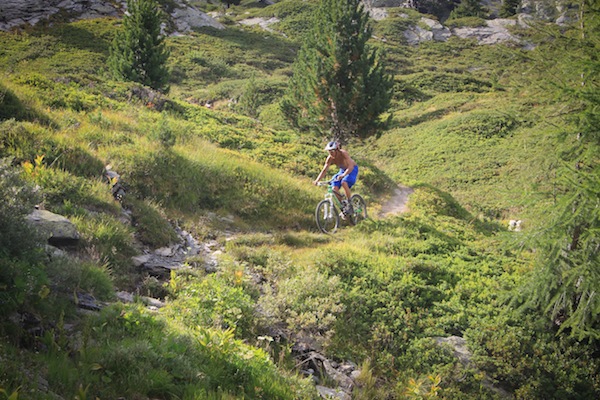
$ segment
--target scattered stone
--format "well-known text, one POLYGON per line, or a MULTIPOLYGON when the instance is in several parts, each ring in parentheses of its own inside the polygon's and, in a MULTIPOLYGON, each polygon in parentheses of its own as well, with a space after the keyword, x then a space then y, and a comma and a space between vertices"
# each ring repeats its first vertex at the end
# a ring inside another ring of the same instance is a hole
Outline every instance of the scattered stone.
POLYGON ((509 223, 509 228, 507 228, 511 231, 521 231, 521 227, 522 221, 520 220, 510 220, 509 223))
MULTIPOLYGON (((451 336, 449 337, 435 337, 433 338, 438 345, 447 344, 453 349, 455 356, 463 366, 470 367, 472 354, 468 349, 466 340, 464 338, 456 336, 451 336)), ((482 381, 482 385, 495 392, 499 397, 508 399, 513 397, 511 394, 502 388, 496 385, 488 378, 484 377, 482 381)))
POLYGON ((268 19, 259 17, 254 17, 256 18, 251 18, 240 21, 240 24, 248 26, 251 26, 258 25, 263 29, 269 32, 274 32, 274 30, 270 28, 270 25, 280 22, 281 21, 277 18, 273 17, 268 19))
POLYGON ((143 255, 132 257, 132 260, 135 267, 141 267, 145 264, 151 260, 152 256, 149 254, 145 254, 143 255))
POLYGON ((324 386, 318 385, 316 385, 316 388, 321 398, 326 399, 335 399, 346 400, 350 400, 353 398, 348 394, 341 390, 332 389, 324 386))
POLYGON ((99 311, 101 310, 101 306, 97 304, 96 300, 91 294, 83 293, 77 293, 76 305, 80 308, 92 311, 99 311))
POLYGON ((461 337, 455 336, 445 337, 447 338, 439 337, 435 337, 434 339, 437 344, 446 344, 450 346, 454 350, 454 354, 461 363, 466 366, 470 363, 471 354, 467 347, 467 343, 465 339, 461 337))
POLYGON ((123 291, 120 291, 116 293, 117 300, 118 300, 124 303, 133 303, 134 301, 134 295, 131 293, 123 291))
POLYGON ((158 249, 157 249, 153 252, 157 255, 164 257, 168 257, 173 256, 173 248, 167 247, 163 247, 158 249))
POLYGON ((215 28, 220 30, 225 28, 224 26, 208 15, 201 11, 182 2, 180 2, 179 6, 172 11, 171 16, 178 31, 174 33, 175 35, 181 32, 187 33, 192 31, 196 28, 207 26, 215 28))
POLYGON ((521 41, 511 34, 508 29, 509 26, 515 26, 518 21, 507 19, 486 20, 487 27, 464 27, 452 29, 452 34, 460 38, 466 39, 471 38, 477 40, 478 43, 482 45, 488 45, 497 44, 505 42, 511 42, 518 43, 521 41))

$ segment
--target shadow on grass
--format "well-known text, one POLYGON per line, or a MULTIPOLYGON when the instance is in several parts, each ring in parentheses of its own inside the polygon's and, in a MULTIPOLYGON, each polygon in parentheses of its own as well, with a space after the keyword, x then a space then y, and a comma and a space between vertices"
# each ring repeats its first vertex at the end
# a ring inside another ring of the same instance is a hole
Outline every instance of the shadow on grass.
POLYGON ((280 67, 287 66, 291 64, 295 59, 298 45, 274 34, 267 32, 261 33, 248 30, 233 29, 231 28, 220 30, 209 27, 205 27, 197 30, 198 33, 212 36, 227 41, 234 43, 241 48, 246 57, 251 54, 255 55, 257 59, 244 59, 243 63, 262 69, 266 72, 272 71, 274 64, 281 64, 280 67))
MULTIPOLYGON (((422 196, 423 203, 415 206, 421 208, 422 212, 431 212, 439 215, 443 215, 469 222, 477 232, 486 235, 494 234, 505 229, 500 223, 492 220, 482 220, 475 216, 467 210, 452 197, 452 195, 428 184, 421 183, 413 186, 416 191, 420 189, 433 195, 426 196, 422 196)), ((413 199, 413 201, 418 202, 418 199, 413 199)))
POLYGON ((0 82, 0 121, 11 119, 14 119, 18 121, 23 121, 36 122, 42 125, 53 127, 57 127, 57 125, 45 114, 35 110, 21 101, 13 92, 5 87, 0 82))
MULTIPOLYGON (((60 41, 60 43, 73 48, 104 54, 108 57, 111 37, 102 37, 103 35, 97 34, 92 31, 70 23, 61 23, 50 29, 41 29, 35 33, 39 35, 49 35, 54 37, 60 41)), ((102 24, 110 23, 110 21, 103 20, 102 24)), ((115 27, 109 31, 113 33, 117 28, 115 27)))

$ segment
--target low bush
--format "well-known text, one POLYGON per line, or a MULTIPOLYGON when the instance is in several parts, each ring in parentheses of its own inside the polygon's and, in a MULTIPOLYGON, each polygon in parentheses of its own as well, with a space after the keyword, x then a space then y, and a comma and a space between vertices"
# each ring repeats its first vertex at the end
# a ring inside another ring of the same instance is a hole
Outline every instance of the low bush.
POLYGON ((445 25, 449 28, 455 28, 472 27, 474 28, 487 26, 486 20, 484 18, 476 17, 462 17, 458 18, 450 18, 445 21, 445 25))
POLYGON ((496 111, 474 111, 456 119, 450 124, 446 128, 449 133, 460 135, 471 135, 477 138, 482 138, 487 139, 497 137, 503 138, 511 135, 514 130, 518 128, 519 124, 515 117, 509 114, 496 111))
POLYGON ((132 223, 136 228, 136 238, 151 248, 165 247, 176 242, 178 237, 173 227, 167 218, 164 211, 156 204, 150 200, 139 200, 131 196, 126 196, 123 202, 126 207, 131 210, 132 223))
POLYGON ((135 271, 131 259, 137 252, 134 243, 133 228, 122 224, 117 217, 106 214, 83 213, 70 218, 81 235, 81 248, 97 263, 106 267, 117 287, 124 288, 130 287, 135 279, 135 271))
POLYGON ((469 75, 446 72, 423 72, 407 78, 407 83, 413 87, 428 93, 441 93, 464 92, 470 92, 481 93, 490 91, 492 83, 469 75))
POLYGON ((77 293, 89 294, 101 301, 107 301, 114 299, 114 289, 109 271, 106 265, 99 265, 95 263, 87 261, 82 261, 65 257, 55 257, 47 264, 46 271, 49 280, 49 284, 54 296, 71 297, 77 293))
POLYGON ((599 361, 588 343, 574 341, 563 336, 557 336, 542 323, 543 318, 535 319, 535 314, 510 316, 509 311, 501 313, 497 316, 483 319, 465 332, 475 355, 474 360, 478 366, 520 398, 540 398, 557 399, 569 397, 584 398, 594 398, 600 391, 600 382, 596 374, 600 367, 599 361))
POLYGON ((171 286, 179 289, 172 291, 173 300, 169 304, 167 311, 170 316, 188 326, 198 326, 207 328, 228 329, 235 333, 237 337, 243 337, 251 331, 253 324, 253 318, 254 302, 241 286, 235 284, 231 285, 224 278, 217 275, 210 275, 194 281, 178 282, 178 277, 175 273, 171 286))
POLYGON ((261 311, 260 319, 264 321, 265 326, 273 326, 281 321, 290 333, 309 336, 321 346, 329 345, 337 318, 341 315, 344 309, 342 302, 342 289, 339 278, 334 276, 328 277, 315 269, 308 267, 299 269, 295 274, 286 278, 280 277, 275 281, 268 282, 263 286, 264 294, 260 297, 258 306, 261 311))

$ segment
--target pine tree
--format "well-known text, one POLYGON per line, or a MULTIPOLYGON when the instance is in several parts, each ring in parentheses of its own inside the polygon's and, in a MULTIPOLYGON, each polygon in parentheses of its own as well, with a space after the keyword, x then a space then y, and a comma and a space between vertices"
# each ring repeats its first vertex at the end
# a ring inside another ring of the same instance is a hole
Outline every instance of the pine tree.
POLYGON ((315 14, 313 27, 295 61, 293 73, 289 88, 281 104, 282 112, 294 126, 344 142, 351 137, 365 138, 377 132, 383 126, 379 116, 389 108, 393 83, 391 78, 386 72, 381 55, 367 44, 372 32, 369 22, 369 17, 359 0, 322 0, 315 14))
POLYGON ((579 6, 578 27, 560 32, 554 38, 553 46, 560 46, 561 62, 551 59, 547 65, 560 71, 552 85, 558 89, 561 109, 571 110, 566 116, 578 129, 569 140, 570 145, 563 153, 563 167, 557 171, 558 177, 556 184, 557 202, 548 212, 550 217, 540 233, 536 249, 538 257, 533 276, 519 296, 525 305, 540 309, 564 332, 568 332, 577 339, 600 339, 600 58, 600 22, 597 17, 600 11, 600 6, 596 0, 582 0, 579 6))
POLYGON ((160 32, 161 16, 157 3, 153 0, 127 0, 127 7, 128 11, 123 20, 123 28, 116 35, 112 45, 109 60, 109 67, 115 78, 137 82, 160 91, 168 91, 169 72, 166 65, 169 54, 165 46, 164 39, 160 32))
POLYGON ((517 12, 521 3, 521 0, 503 0, 500 10, 500 17, 506 18, 509 17, 514 16, 517 12))
POLYGON ((479 0, 461 0, 460 4, 450 13, 449 19, 455 19, 465 17, 476 17, 485 18, 488 13, 484 6, 482 6, 479 0))

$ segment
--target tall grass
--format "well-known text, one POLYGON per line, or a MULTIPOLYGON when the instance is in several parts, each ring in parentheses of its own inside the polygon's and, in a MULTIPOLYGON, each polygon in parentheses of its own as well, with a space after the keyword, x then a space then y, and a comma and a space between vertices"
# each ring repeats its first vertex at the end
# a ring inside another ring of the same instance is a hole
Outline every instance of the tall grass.
MULTIPOLYGON (((285 84, 312 2, 283 1, 257 10, 246 0, 226 22, 254 16, 283 18, 273 27, 289 37, 252 28, 203 29, 184 37, 169 37, 173 81, 171 94, 153 103, 131 84, 111 82, 103 67, 117 20, 101 19, 31 29, 18 34, 0 32, 0 156, 9 157, 30 184, 39 185, 44 207, 70 217, 83 237, 76 258, 42 262, 42 253, 23 251, 2 259, 2 287, 12 290, 3 307, 12 317, 0 328, 13 340, 0 342, 0 393, 11 396, 82 398, 317 398, 311 384, 289 371, 290 339, 306 332, 316 336, 315 344, 330 356, 362 364, 356 398, 442 395, 448 398, 493 398, 481 369, 524 398, 598 393, 597 361, 588 345, 555 338, 534 316, 514 316, 503 300, 530 268, 530 254, 515 252, 523 237, 504 230, 503 220, 533 215, 536 189, 550 189, 561 132, 570 132, 569 121, 546 120, 559 110, 529 82, 538 74, 527 70, 525 51, 504 46, 487 47, 456 39, 405 47, 401 28, 418 21, 418 13, 391 9, 392 19, 376 23, 377 46, 385 49, 396 84, 392 123, 380 138, 348 146, 362 168, 356 191, 363 193, 371 207, 397 183, 414 186, 409 213, 384 219, 373 218, 333 236, 315 233, 313 211, 323 192, 310 185, 325 160, 319 139, 290 129, 277 112, 277 98, 285 84), (169 287, 150 280, 141 283, 130 259, 145 246, 151 249, 175 243, 177 224, 226 245, 218 274, 205 275, 202 255, 172 277, 169 287), (87 318, 74 313, 73 294, 82 290, 109 302, 120 288, 165 296, 169 306, 153 313, 140 304, 107 306, 99 315, 87 318), (431 337, 452 335, 467 337, 476 357, 468 368, 457 362, 448 348, 440 348, 431 337), (25 312, 38 313, 47 334, 34 338, 12 322, 25 312), (110 163, 128 190, 122 203, 115 202, 101 170, 110 163), (237 237, 225 241, 223 230, 236 230, 237 237), (271 337, 274 325, 285 335, 271 337), (132 223, 121 219, 126 210, 132 223)), ((29 233, 14 229, 11 237, 25 238, 29 233)))

